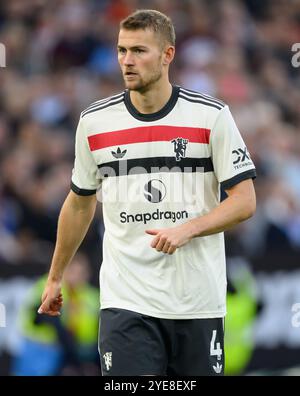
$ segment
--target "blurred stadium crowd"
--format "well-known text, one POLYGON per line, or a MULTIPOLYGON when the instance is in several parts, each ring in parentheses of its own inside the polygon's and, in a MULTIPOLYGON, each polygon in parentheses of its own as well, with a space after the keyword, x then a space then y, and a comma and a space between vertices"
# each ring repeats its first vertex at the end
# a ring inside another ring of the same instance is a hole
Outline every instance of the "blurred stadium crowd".
MULTIPOLYGON (((256 274, 250 263, 256 260, 272 263, 271 257, 288 257, 299 263, 300 249, 300 68, 292 65, 292 45, 300 40, 300 2, 296 0, 231 0, 227 1, 205 0, 12 0, 0 3, 0 42, 6 47, 6 67, 0 69, 0 281, 21 275, 30 280, 48 270, 55 239, 57 217, 62 203, 68 191, 74 155, 74 135, 80 112, 92 102, 124 89, 116 58, 116 42, 119 20, 138 8, 152 8, 167 13, 173 20, 177 34, 177 57, 171 69, 172 82, 218 97, 229 105, 257 168, 258 177, 255 183, 258 203, 257 214, 252 219, 227 234, 227 252, 230 257, 241 257, 249 264, 250 272, 256 274)), ((101 258, 101 237, 103 229, 100 208, 82 250, 89 260, 92 272, 92 284, 97 286, 97 275, 101 258)), ((300 349, 299 336, 295 346, 300 349)), ((292 363, 300 365, 300 358, 292 363)), ((267 362, 263 368, 268 369, 267 362)))

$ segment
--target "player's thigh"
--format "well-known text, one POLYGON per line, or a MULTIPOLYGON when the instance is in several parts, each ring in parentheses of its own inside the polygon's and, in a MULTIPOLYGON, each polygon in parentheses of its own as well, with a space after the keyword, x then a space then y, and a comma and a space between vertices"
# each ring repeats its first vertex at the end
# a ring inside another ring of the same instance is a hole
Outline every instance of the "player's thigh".
POLYGON ((110 308, 101 310, 100 315, 99 349, 101 361, 102 373, 105 376, 110 376, 126 375, 130 376, 139 375, 161 375, 165 374, 167 363, 165 348, 156 319, 151 317, 123 309, 110 308))
POLYGON ((177 353, 170 363, 168 373, 175 375, 192 375, 199 376, 224 375, 224 331, 222 318, 214 318, 210 319, 197 319, 180 321, 176 322, 176 344, 177 353))

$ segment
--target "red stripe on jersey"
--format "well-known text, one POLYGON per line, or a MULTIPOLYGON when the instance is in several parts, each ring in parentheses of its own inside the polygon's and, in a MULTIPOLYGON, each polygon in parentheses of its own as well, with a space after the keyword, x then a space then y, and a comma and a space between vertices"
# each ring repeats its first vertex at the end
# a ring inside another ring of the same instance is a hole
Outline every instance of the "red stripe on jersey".
POLYGON ((179 137, 190 140, 188 142, 209 144, 210 130, 205 128, 180 127, 170 126, 147 126, 145 127, 139 127, 128 129, 97 134, 88 137, 89 146, 91 151, 98 150, 107 147, 117 146, 135 143, 140 143, 162 141, 170 141, 179 137))

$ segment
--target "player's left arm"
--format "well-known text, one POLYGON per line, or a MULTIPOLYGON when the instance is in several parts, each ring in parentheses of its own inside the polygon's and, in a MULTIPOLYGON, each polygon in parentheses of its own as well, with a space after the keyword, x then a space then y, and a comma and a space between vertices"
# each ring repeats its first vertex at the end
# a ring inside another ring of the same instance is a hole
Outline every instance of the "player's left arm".
POLYGON ((151 247, 164 253, 172 254, 179 248, 189 242, 192 238, 205 236, 225 231, 239 223, 252 217, 256 209, 256 197, 252 179, 247 179, 237 184, 230 188, 226 189, 227 198, 207 214, 193 219, 185 223, 175 227, 156 230, 146 230, 146 233, 155 236, 151 243, 151 247))

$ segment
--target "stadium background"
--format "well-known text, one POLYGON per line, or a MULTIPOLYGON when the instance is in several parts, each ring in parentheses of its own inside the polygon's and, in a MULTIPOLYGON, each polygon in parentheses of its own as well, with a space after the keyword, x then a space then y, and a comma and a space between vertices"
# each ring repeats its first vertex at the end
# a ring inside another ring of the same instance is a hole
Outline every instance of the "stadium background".
MULTIPOLYGON (((171 69, 172 82, 216 96, 228 104, 245 139, 258 170, 258 177, 255 183, 258 203, 256 216, 226 234, 229 283, 228 356, 235 349, 237 362, 232 372, 243 374, 282 375, 300 374, 300 321, 296 311, 300 296, 300 66, 292 62, 292 45, 300 41, 300 2, 296 0, 208 0, 69 0, 11 0, 0 4, 0 42, 6 47, 6 66, 0 69, 0 302, 6 308, 6 327, 0 327, 0 375, 12 374, 11 363, 20 346, 18 319, 27 292, 34 281, 48 270, 55 239, 57 217, 62 203, 68 191, 73 160, 74 133, 80 112, 91 102, 123 90, 123 86, 116 59, 115 45, 119 20, 137 8, 154 8, 172 16, 177 32, 177 58, 171 69), (240 334, 240 345, 234 345, 240 334)), ((97 287, 103 227, 100 207, 80 251, 88 258, 92 273, 90 283, 97 287)))

